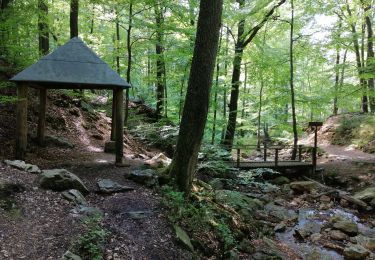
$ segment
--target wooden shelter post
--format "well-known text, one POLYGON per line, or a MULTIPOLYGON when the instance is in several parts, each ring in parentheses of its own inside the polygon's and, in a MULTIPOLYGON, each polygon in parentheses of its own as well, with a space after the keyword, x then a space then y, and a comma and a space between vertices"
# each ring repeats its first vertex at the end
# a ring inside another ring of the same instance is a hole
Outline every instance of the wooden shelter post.
POLYGON ((114 102, 115 103, 116 119, 115 117, 116 125, 115 135, 116 137, 116 164, 122 164, 123 162, 123 143, 124 139, 123 134, 123 125, 124 115, 123 94, 123 90, 122 88, 118 88, 114 90, 115 96, 113 103, 114 102))
POLYGON ((46 111, 47 93, 47 89, 42 88, 42 89, 39 90, 39 114, 38 123, 37 136, 38 144, 41 146, 43 146, 45 141, 45 135, 46 115, 46 111))
POLYGON ((25 157, 27 145, 27 103, 28 86, 23 84, 17 86, 17 93, 18 97, 17 104, 17 108, 16 137, 16 155, 15 153, 16 159, 18 159, 23 160, 25 157))
POLYGON ((115 141, 116 139, 116 108, 115 101, 116 97, 116 92, 114 89, 112 92, 112 114, 111 131, 111 141, 115 141))

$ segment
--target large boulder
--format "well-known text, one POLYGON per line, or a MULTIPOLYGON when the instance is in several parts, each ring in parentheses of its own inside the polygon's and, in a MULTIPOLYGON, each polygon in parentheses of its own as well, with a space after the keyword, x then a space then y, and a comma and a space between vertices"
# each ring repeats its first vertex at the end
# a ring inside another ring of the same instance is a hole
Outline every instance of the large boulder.
POLYGON ((145 164, 154 169, 168 167, 170 164, 172 160, 162 153, 161 153, 146 161, 145 164))
POLYGON ((315 182, 311 181, 295 181, 290 183, 290 187, 293 191, 298 192, 310 192, 315 189, 317 188, 317 184, 315 182))
POLYGON ((215 193, 215 201, 218 203, 231 207, 238 213, 246 219, 252 219, 253 216, 256 210, 263 208, 263 204, 260 200, 248 197, 246 194, 237 191, 225 190, 217 190, 215 193))
POLYGON ((343 232, 349 235, 354 235, 358 234, 358 227, 356 223, 352 221, 348 220, 340 220, 336 222, 333 225, 334 228, 343 232))
POLYGON ((343 253, 345 258, 346 259, 355 260, 359 260, 366 259, 368 255, 369 257, 370 252, 360 245, 348 244, 345 248, 343 253))
POLYGON ((41 173, 41 171, 38 166, 26 163, 24 161, 20 160, 6 160, 3 162, 7 165, 20 170, 32 173, 37 174, 41 173))
POLYGON ((375 238, 368 237, 361 235, 359 235, 355 237, 356 242, 357 240, 357 244, 358 244, 369 250, 373 252, 375 252, 375 238))
POLYGON ((353 197, 356 199, 358 199, 366 202, 370 202, 374 200, 375 198, 375 186, 371 186, 359 192, 355 193, 353 197))
POLYGON ((110 194, 120 192, 130 191, 134 189, 133 188, 121 185, 120 184, 109 179, 101 179, 97 182, 98 190, 99 188, 99 193, 106 194, 110 194))
POLYGON ((84 197, 81 193, 80 191, 73 189, 69 189, 71 190, 64 191, 62 194, 62 196, 68 200, 73 202, 77 205, 87 205, 87 202, 84 197))
POLYGON ((143 170, 135 170, 130 174, 129 179, 130 179, 136 182, 147 186, 150 187, 155 185, 158 184, 158 178, 157 174, 154 170, 150 169, 147 169, 143 170))
POLYGON ((45 143, 48 145, 56 146, 62 148, 67 148, 71 149, 74 148, 74 144, 73 144, 66 139, 62 137, 54 136, 46 136, 45 139, 45 143))
POLYGON ((53 169, 51 170, 44 170, 41 175, 39 182, 41 187, 45 189, 49 189, 55 191, 63 191, 71 189, 75 189, 80 191, 84 195, 89 193, 88 189, 80 179, 74 174, 70 172, 65 169, 53 169))

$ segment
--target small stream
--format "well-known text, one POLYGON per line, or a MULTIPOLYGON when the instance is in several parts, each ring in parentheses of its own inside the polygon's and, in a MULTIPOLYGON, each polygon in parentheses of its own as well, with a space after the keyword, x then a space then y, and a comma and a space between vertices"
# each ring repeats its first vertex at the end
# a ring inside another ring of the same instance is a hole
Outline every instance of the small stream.
POLYGON ((322 228, 329 220, 333 216, 340 216, 343 218, 353 221, 358 225, 359 233, 368 237, 375 237, 375 229, 369 227, 363 224, 357 216, 349 212, 342 209, 336 208, 337 209, 328 210, 300 209, 298 213, 298 220, 296 225, 292 228, 288 228, 283 232, 276 233, 276 237, 279 241, 284 243, 297 252, 300 252, 304 259, 314 259, 337 260, 343 260, 344 258, 342 255, 331 249, 327 249, 319 245, 314 244, 310 242, 301 242, 296 239, 294 235, 296 230, 306 229, 311 230, 312 233, 320 233, 322 228), (308 258, 313 255, 319 258, 314 257, 308 258))

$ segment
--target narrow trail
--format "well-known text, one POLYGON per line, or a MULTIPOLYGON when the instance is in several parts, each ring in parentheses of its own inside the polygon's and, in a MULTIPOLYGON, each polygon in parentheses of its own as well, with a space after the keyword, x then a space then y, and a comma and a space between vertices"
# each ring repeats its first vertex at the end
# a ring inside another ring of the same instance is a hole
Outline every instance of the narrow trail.
POLYGON ((346 160, 356 162, 364 161, 365 162, 374 162, 375 164, 375 154, 371 154, 363 152, 354 148, 350 146, 346 146, 330 145, 325 144, 318 146, 321 148, 327 153, 329 159, 330 158, 331 158, 339 160, 346 160))

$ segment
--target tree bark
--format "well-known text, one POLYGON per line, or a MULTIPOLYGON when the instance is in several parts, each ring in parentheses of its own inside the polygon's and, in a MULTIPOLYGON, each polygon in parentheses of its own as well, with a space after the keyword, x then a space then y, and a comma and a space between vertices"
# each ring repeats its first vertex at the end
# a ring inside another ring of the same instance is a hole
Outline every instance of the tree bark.
POLYGON ((71 0, 70 3, 70 38, 78 37, 79 33, 78 32, 78 20, 79 4, 79 0, 71 0))
POLYGON ((49 50, 49 36, 48 15, 48 6, 46 2, 46 0, 38 0, 38 20, 39 48, 39 52, 40 56, 43 56, 48 54, 49 50))
POLYGON ((159 2, 155 5, 156 31, 156 53, 157 57, 156 64, 156 96, 157 100, 156 107, 156 113, 159 120, 162 116, 164 107, 163 107, 165 96, 165 65, 164 56, 163 35, 164 27, 163 29, 164 20, 164 16, 162 8, 159 2))
MULTIPOLYGON (((232 84, 231 94, 229 106, 229 115, 228 120, 227 127, 224 140, 222 143, 228 148, 226 149, 231 149, 234 139, 236 127, 237 116, 238 102, 240 81, 241 71, 241 65, 243 53, 246 46, 252 41, 259 31, 268 20, 273 14, 276 9, 283 4, 287 0, 281 0, 273 6, 265 15, 259 24, 253 27, 245 33, 244 29, 245 25, 245 20, 241 20, 238 25, 238 30, 237 41, 235 47, 235 55, 233 63, 232 84)), ((240 6, 240 9, 243 9, 244 5, 244 0, 237 0, 240 6)))
MULTIPOLYGON (((128 83, 131 84, 131 79, 132 59, 132 50, 131 37, 131 33, 133 26, 133 2, 130 2, 129 7, 129 17, 127 33, 127 65, 126 78, 128 83)), ((129 107, 128 109, 129 103, 129 89, 128 87, 125 91, 125 109, 124 124, 127 125, 129 114, 129 107)))
MULTIPOLYGON (((373 45, 374 35, 372 26, 371 13, 372 8, 370 3, 364 3, 365 1, 361 0, 364 5, 365 17, 365 21, 367 29, 367 60, 366 62, 367 72, 372 74, 373 75, 375 71, 375 67, 374 52, 373 45)), ((372 113, 375 113, 375 94, 374 77, 372 77, 368 79, 369 101, 370 108, 372 113)))
MULTIPOLYGON (((357 69, 361 88, 363 93, 367 93, 367 88, 365 80, 363 78, 363 69, 362 65, 363 63, 361 59, 361 53, 358 39, 357 32, 354 22, 350 22, 350 24, 352 35, 352 39, 356 57, 357 69)), ((362 94, 361 103, 362 112, 366 113, 368 112, 368 108, 367 95, 362 94)), ((351 18, 352 20, 352 12, 350 8, 349 4, 347 4, 347 11, 350 19, 351 18)))
POLYGON ((290 33, 290 83, 291 99, 292 117, 293 139, 293 148, 292 155, 291 159, 294 160, 296 159, 297 151, 298 140, 297 123, 296 117, 295 100, 294 77, 294 57, 293 53, 294 37, 294 0, 291 0, 291 21, 290 26, 291 24, 290 33))
POLYGON ((176 150, 173 159, 170 170, 171 175, 176 177, 176 182, 178 189, 189 195, 196 167, 197 159, 207 119, 211 86, 218 46, 223 0, 201 0, 197 29, 196 39, 187 92, 176 150))

